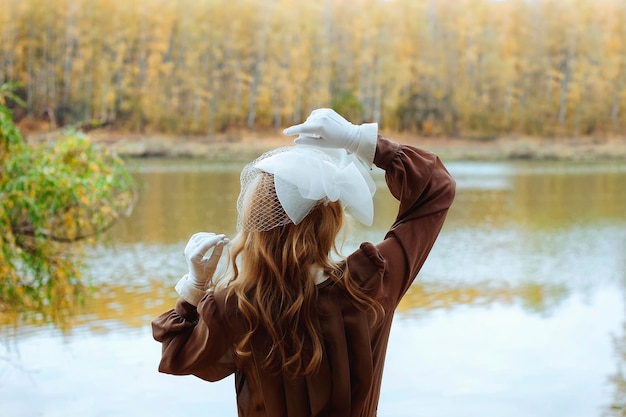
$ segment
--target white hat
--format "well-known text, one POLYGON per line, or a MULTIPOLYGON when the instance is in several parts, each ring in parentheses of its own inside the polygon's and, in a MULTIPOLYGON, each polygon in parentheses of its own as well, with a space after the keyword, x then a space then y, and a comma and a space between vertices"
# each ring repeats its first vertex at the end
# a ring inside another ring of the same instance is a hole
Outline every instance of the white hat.
POLYGON ((299 224, 313 208, 319 204, 330 201, 340 201, 347 210, 362 223, 369 226, 373 220, 373 197, 376 187, 367 169, 358 158, 342 149, 324 149, 303 145, 279 148, 265 153, 244 168, 241 175, 241 190, 238 200, 238 229, 262 231, 290 223, 299 224), (244 209, 248 214, 244 220, 244 209))

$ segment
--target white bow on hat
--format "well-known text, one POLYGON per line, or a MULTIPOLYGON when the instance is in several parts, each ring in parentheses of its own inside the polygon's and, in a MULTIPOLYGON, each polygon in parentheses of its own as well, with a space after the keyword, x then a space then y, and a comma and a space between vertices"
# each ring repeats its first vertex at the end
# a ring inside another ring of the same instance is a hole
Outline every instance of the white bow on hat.
POLYGON ((376 188, 375 184, 368 171, 357 158, 341 149, 320 149, 303 145, 297 145, 260 160, 254 164, 255 168, 274 175, 274 181, 277 198, 291 221, 295 224, 301 222, 315 205, 324 200, 333 201, 340 201, 350 213, 362 223, 369 226, 373 221, 373 202, 372 198, 376 188))

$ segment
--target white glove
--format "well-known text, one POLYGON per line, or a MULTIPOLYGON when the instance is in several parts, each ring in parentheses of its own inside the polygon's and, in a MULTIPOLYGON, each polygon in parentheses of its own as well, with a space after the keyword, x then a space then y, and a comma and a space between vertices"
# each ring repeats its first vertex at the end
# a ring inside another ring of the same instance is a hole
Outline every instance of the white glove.
POLYGON ((322 108, 313 111, 304 123, 286 128, 283 133, 287 135, 300 135, 295 140, 296 144, 310 145, 325 148, 345 149, 348 153, 353 153, 369 166, 371 167, 374 158, 378 133, 378 123, 370 123, 359 125, 354 125, 346 120, 332 109, 322 108))
POLYGON ((197 305, 200 300, 204 295, 209 284, 215 272, 224 247, 229 242, 223 234, 217 235, 213 233, 200 232, 193 235, 189 240, 184 250, 184 254, 188 267, 189 271, 177 284, 175 288, 179 295, 192 305, 197 305), (214 249, 208 258, 204 256, 210 248, 214 249))

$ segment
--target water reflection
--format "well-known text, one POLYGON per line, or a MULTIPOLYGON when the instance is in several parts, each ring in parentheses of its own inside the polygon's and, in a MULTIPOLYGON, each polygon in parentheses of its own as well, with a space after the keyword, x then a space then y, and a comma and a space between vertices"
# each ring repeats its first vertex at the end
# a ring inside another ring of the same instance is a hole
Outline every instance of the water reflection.
MULTIPOLYGON (((588 165, 530 163, 471 163, 448 164, 458 183, 457 197, 443 232, 417 280, 400 305, 391 341, 380 415, 455 415, 511 416, 599 416, 603 409, 620 414, 626 397, 623 367, 626 363, 623 322, 626 276, 626 164, 588 165)), ((175 303, 174 282, 186 271, 182 250, 188 237, 199 229, 234 234, 241 164, 213 164, 192 160, 139 162, 136 177, 143 187, 134 215, 116 225, 107 236, 107 244, 93 249, 89 254, 87 275, 91 277, 93 289, 65 324, 66 333, 45 324, 35 315, 25 319, 0 314, 0 328, 6 340, 0 359, 0 403, 8 405, 12 416, 56 415, 49 410, 81 411, 85 401, 73 402, 77 392, 58 388, 50 394, 48 386, 73 385, 79 394, 103 410, 101 415, 163 414, 164 410, 138 398, 157 400, 181 387, 203 399, 186 404, 186 411, 198 414, 209 402, 220 415, 233 416, 230 381, 223 390, 186 379, 171 380, 155 374, 159 346, 150 340, 149 321, 175 303), (116 409, 90 392, 101 387, 69 375, 60 357, 80 368, 92 369, 124 407, 116 409), (135 376, 133 381, 120 378, 115 359, 123 352, 125 370, 135 376), (49 357, 36 354, 38 350, 56 353, 49 357), (120 391, 132 393, 133 398, 124 396, 120 391)), ((380 186, 375 198, 376 223, 368 229, 353 224, 344 247, 347 254, 363 240, 379 241, 396 215, 398 205, 383 186, 382 172, 373 172, 380 186)))
MULTIPOLYGON (((143 283, 99 283, 87 299, 65 323, 70 330, 66 335, 71 335, 71 328, 78 328, 81 332, 86 331, 101 333, 145 326, 155 317, 174 305, 178 297, 170 282, 159 280, 147 280, 143 283)), ((493 283, 479 283, 475 285, 460 286, 441 283, 427 283, 417 282, 411 287, 399 307, 398 312, 403 313, 408 317, 417 318, 437 309, 450 310, 460 306, 484 307, 491 304, 511 305, 515 304, 525 306, 531 312, 542 313, 557 306, 567 296, 567 291, 563 286, 532 283, 525 283, 518 286, 505 285, 497 288, 493 283)), ((8 316, 4 315, 0 325, 9 325, 8 316)), ((30 324, 37 323, 37 315, 30 324)))
POLYGON ((232 233, 235 228, 237 194, 239 189, 239 174, 242 164, 211 164, 204 161, 193 160, 164 162, 158 161, 146 161, 135 175, 142 188, 142 192, 133 216, 116 225, 110 235, 112 242, 137 243, 147 244, 154 243, 167 244, 185 239, 199 229, 222 230, 227 233, 232 233))
MULTIPOLYGON (((577 224, 622 223, 626 222, 626 194, 624 186, 626 173, 621 165, 605 166, 603 172, 583 164, 578 172, 569 165, 549 170, 539 163, 492 163, 460 163, 451 165, 458 185, 458 193, 447 224, 448 228, 467 227, 488 229, 514 227, 535 230, 565 229, 577 224)), ((218 164, 214 166, 203 161, 188 160, 176 162, 150 161, 135 175, 144 188, 134 215, 117 225, 110 235, 114 242, 169 243, 185 240, 189 235, 200 228, 204 230, 219 230, 229 234, 234 233, 236 225, 236 200, 239 188, 239 173, 243 164, 218 164)), ((374 175, 379 187, 375 199, 375 223, 372 230, 384 230, 393 219, 397 209, 394 199, 383 186, 384 182, 381 172, 377 170, 374 175)))
POLYGON ((450 310, 461 306, 484 308, 492 304, 509 305, 519 305, 531 313, 545 314, 556 308, 568 296, 568 289, 563 285, 556 285, 541 283, 526 282, 516 286, 496 286, 492 283, 479 283, 472 285, 457 285, 453 286, 439 283, 417 283, 412 286, 400 304, 398 311, 416 317, 428 314, 430 311, 439 309, 450 310))
POLYGON ((603 167, 584 165, 577 166, 574 170, 572 166, 558 163, 549 170, 544 164, 534 163, 489 164, 473 163, 460 164, 459 174, 455 175, 460 192, 457 197, 453 209, 455 213, 449 220, 458 224, 501 228, 513 225, 534 230, 544 230, 563 229, 579 224, 591 223, 592 224, 618 222, 622 226, 626 220, 626 190, 624 181, 626 174, 622 165, 607 165, 603 167))

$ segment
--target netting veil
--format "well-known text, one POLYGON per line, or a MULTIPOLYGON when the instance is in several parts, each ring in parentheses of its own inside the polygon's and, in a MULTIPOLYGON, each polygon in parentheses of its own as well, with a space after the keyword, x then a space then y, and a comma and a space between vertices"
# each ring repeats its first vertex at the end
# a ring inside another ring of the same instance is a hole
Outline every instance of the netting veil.
POLYGON ((345 150, 323 149, 300 145, 278 148, 265 153, 243 168, 241 175, 241 191, 237 200, 238 218, 238 230, 265 231, 291 223, 299 224, 315 206, 330 201, 340 201, 351 214, 365 225, 371 225, 373 220, 373 197, 376 186, 368 170, 354 155, 348 154, 345 150))

